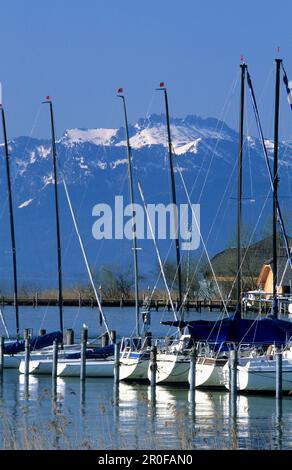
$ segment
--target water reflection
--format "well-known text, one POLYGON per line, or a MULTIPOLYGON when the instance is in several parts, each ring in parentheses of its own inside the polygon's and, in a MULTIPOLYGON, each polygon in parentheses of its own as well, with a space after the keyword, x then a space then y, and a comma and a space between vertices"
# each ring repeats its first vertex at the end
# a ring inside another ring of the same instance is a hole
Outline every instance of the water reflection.
POLYGON ((31 376, 27 382, 24 376, 13 372, 5 372, 0 387, 0 400, 2 408, 9 416, 13 428, 17 433, 21 429, 31 429, 35 425, 43 432, 51 425, 49 448, 67 448, 69 442, 74 447, 89 445, 94 448, 123 449, 130 448, 145 449, 190 449, 194 448, 211 449, 235 449, 239 448, 258 449, 291 449, 290 430, 292 423, 292 408, 290 404, 291 397, 285 397, 282 403, 269 396, 238 395, 236 402, 237 417, 231 415, 229 393, 224 391, 212 391, 196 390, 192 392, 186 387, 156 385, 155 395, 148 384, 121 383, 116 387, 111 379, 87 379, 84 385, 74 378, 58 378, 55 384, 50 377, 31 376))
POLYGON ((38 388, 39 380, 38 378, 32 375, 30 376, 26 376, 22 374, 19 374, 19 400, 22 401, 28 401, 32 400, 33 401, 37 401, 39 398, 38 388))

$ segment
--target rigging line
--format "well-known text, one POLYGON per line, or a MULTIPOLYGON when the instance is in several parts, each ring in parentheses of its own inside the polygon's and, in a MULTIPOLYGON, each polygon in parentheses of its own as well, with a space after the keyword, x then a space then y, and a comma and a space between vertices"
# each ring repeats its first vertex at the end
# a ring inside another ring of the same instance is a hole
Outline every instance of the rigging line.
MULTIPOLYGON (((167 260, 168 258, 172 248, 175 241, 174 238, 171 242, 167 252, 165 256, 162 264, 164 269, 167 262, 167 260)), ((175 273, 174 279, 172 281, 170 288, 170 290, 172 290, 174 285, 176 275, 175 273)), ((156 286, 157 285, 159 280, 161 276, 161 270, 159 270, 158 278, 156 282, 156 286)), ((182 261, 181 259, 180 263, 182 261)))
MULTIPOLYGON (((226 101, 223 107, 223 110, 228 106, 230 106, 231 98, 236 88, 239 76, 239 72, 238 71, 231 87, 231 92, 229 92, 228 97, 227 95, 226 101)), ((205 152, 204 157, 199 170, 197 174, 197 176, 192 186, 190 193, 190 198, 196 185, 197 180, 204 165, 205 160, 208 153, 209 152, 205 152)), ((215 131, 216 133, 220 123, 220 128, 219 135, 220 135, 222 131, 224 124, 223 120, 226 113, 228 111, 223 112, 222 110, 222 120, 221 118, 217 120, 215 131)), ((218 135, 216 142, 214 146, 212 155, 211 160, 213 160, 220 138, 218 135)), ((209 165, 205 180, 205 184, 210 171, 211 165, 209 165)), ((177 157, 176 153, 175 152, 174 146, 172 144, 172 150, 174 155, 177 157)), ((202 189, 199 199, 199 202, 202 194, 202 189)), ((170 248, 171 248, 173 242, 172 241, 170 248)), ((170 249, 167 255, 168 256, 169 255, 170 249)))
MULTIPOLYGON (((229 179, 226 186, 222 197, 219 205, 216 212, 215 216, 213 220, 206 240, 206 245, 208 242, 214 227, 216 226, 218 229, 218 225, 216 224, 222 205, 229 190, 233 179, 234 173, 237 167, 237 162, 235 159, 234 162, 233 168, 230 174, 229 179)), ((228 204, 226 204, 224 210, 223 216, 221 218, 222 224, 225 217, 226 213, 228 209, 228 204)), ((220 230, 218 230, 216 235, 215 240, 212 240, 214 245, 217 240, 220 230)))
MULTIPOLYGON (((234 164, 233 169, 229 178, 229 180, 222 197, 218 208, 214 219, 213 220, 212 225, 210 229, 206 240, 206 246, 207 244, 212 231, 213 227, 214 226, 220 211, 221 206, 223 203, 226 194, 232 179, 233 174, 237 166, 237 162, 235 160, 234 164)), ((192 276, 190 284, 191 284, 195 277, 200 266, 201 260, 202 262, 203 254, 205 252, 202 252, 197 263, 194 271, 192 276)), ((177 156, 174 150, 173 151, 175 156, 177 157, 177 156)), ((226 207, 225 210, 225 214, 227 210, 227 208, 226 207)), ((177 166, 176 164, 176 168, 177 170, 177 166)), ((184 208, 185 212, 186 208, 184 208)))
MULTIPOLYGON (((232 83, 231 90, 228 95, 224 104, 222 112, 222 118, 218 119, 217 122, 215 130, 217 133, 217 130, 220 124, 220 129, 219 134, 221 134, 224 123, 223 120, 226 113, 225 108, 226 108, 231 105, 228 103, 231 101, 231 97, 235 90, 238 81, 239 73, 237 73, 235 78, 232 83)), ((203 162, 202 161, 201 167, 197 175, 197 177, 192 187, 191 194, 192 194, 196 182, 200 172, 203 166, 203 162)), ((165 259, 164 264, 165 264, 169 255, 173 242, 174 241, 172 241, 166 256, 165 259)), ((213 156, 215 152, 219 141, 219 135, 213 150, 213 156)), ((208 152, 207 151, 204 155, 204 159, 205 159, 208 152)), ((175 154, 175 150, 173 146, 172 145, 173 151, 174 155, 175 154)), ((173 286, 175 279, 174 279, 171 287, 174 287, 173 286)), ((177 272, 176 275, 177 277, 177 272)))
MULTIPOLYGON (((214 158, 217 151, 217 149, 220 139, 219 135, 220 136, 222 132, 223 127, 225 123, 223 122, 224 114, 222 118, 221 127, 217 139, 213 148, 212 154, 210 159, 209 164, 201 190, 199 197, 199 203, 200 201, 204 191, 205 187, 214 158)), ((234 81, 233 87, 231 91, 230 96, 228 96, 229 104, 228 106, 230 107, 231 99, 235 91, 238 82, 239 76, 239 72, 237 72, 236 78, 234 81)), ((191 191, 190 196, 193 195, 191 191)), ((227 109, 225 114, 226 116, 227 111, 227 109)), ((219 124, 218 120, 217 123, 219 124)))
MULTIPOLYGON (((154 98, 156 95, 157 94, 153 92, 152 95, 152 97, 150 101, 150 106, 149 104, 148 109, 146 114, 146 118, 148 121, 146 126, 145 129, 150 129, 150 125, 149 120, 150 111, 149 110, 152 105, 154 98)), ((159 270, 159 271, 155 285, 151 294, 151 300, 157 287, 159 281, 161 277, 161 270, 159 270)), ((169 247, 163 262, 163 267, 164 267, 167 261, 167 260, 172 248, 173 241, 172 241, 169 247)), ((167 155, 166 150, 163 158, 164 162, 167 155)), ((171 288, 173 287, 175 279, 174 279, 172 283, 171 288)), ((169 184, 169 180, 168 178, 168 182, 169 184)), ((165 310, 166 312, 166 307, 165 310)))
MULTIPOLYGON (((274 179, 272 175, 271 166, 268 157, 268 155, 264 139, 261 123, 260 119, 257 105, 252 83, 248 68, 247 69, 247 81, 251 96, 256 121, 261 140, 262 145, 269 177, 270 184, 273 192, 274 190, 274 179)), ((278 219, 279 221, 286 250, 287 256, 292 268, 292 259, 289 245, 282 215, 278 199, 276 202, 278 219)), ((278 177, 278 175, 275 176, 278 177)))
MULTIPOLYGON (((259 313, 251 324, 247 331, 245 333, 241 340, 238 344, 238 347, 242 344, 244 339, 247 335, 253 326, 256 322, 260 321, 260 313, 259 313)), ((257 328, 258 324, 258 322, 256 326, 257 328)), ((254 337, 255 339, 255 334, 254 337)))
POLYGON ((284 165, 286 172, 288 187, 288 193, 290 198, 292 194, 291 191, 291 183, 289 169, 290 171, 290 164, 289 162, 290 156, 287 156, 288 152, 288 150, 291 151, 291 144, 288 143, 291 142, 292 135, 283 143, 282 141, 282 143, 284 146, 284 152, 281 154, 283 155, 281 160, 284 165))
MULTIPOLYGON (((290 106, 291 111, 292 109, 292 103, 291 94, 291 90, 289 86, 289 82, 287 74, 283 64, 283 62, 281 62, 281 66, 283 73, 283 82, 284 82, 287 94, 288 102, 290 106)), ((288 141, 285 147, 285 150, 283 158, 284 159, 286 155, 288 148, 288 141)), ((289 193, 291 196, 290 182, 289 178, 288 176, 289 193)), ((287 167, 287 177, 288 175, 288 165, 287 167)), ((288 140, 289 142, 289 139, 288 140)))
POLYGON ((2 308, 0 308, 0 318, 4 328, 7 338, 9 339, 10 337, 7 327, 5 320, 4 315, 2 308))
POLYGON ((154 99, 157 95, 157 93, 155 93, 155 90, 153 90, 151 96, 146 112, 146 119, 149 119, 150 113, 150 109, 151 109, 153 105, 154 99))
MULTIPOLYGON (((70 247, 71 242, 73 238, 74 229, 72 228, 68 239, 67 240, 66 246, 64 247, 63 254, 64 255, 63 260, 65 256, 66 257, 70 247)), ((42 322, 40 327, 42 327, 47 316, 50 306, 50 304, 45 307, 45 308, 43 317, 42 322)), ((68 160, 69 149, 66 146, 65 155, 65 165, 68 160)), ((57 273, 56 272, 54 279, 56 281, 58 277, 57 273)), ((60 144, 60 139, 57 143, 58 147, 60 144)), ((70 149, 70 153, 71 155, 71 151, 70 149)), ((59 161, 58 164, 59 165, 60 165, 59 161)), ((59 184, 58 181, 57 184, 59 184)))
POLYGON ((72 324, 72 328, 74 331, 76 323, 80 313, 81 309, 81 303, 79 303, 79 305, 72 324))
MULTIPOLYGON (((224 120, 228 110, 230 108, 231 98, 235 91, 238 81, 240 75, 238 71, 233 81, 226 99, 224 104, 222 108, 221 115, 217 120, 217 123, 215 129, 215 133, 217 133, 218 128, 220 124, 220 127, 219 134, 216 140, 213 148, 212 153, 213 154, 216 152, 223 126, 224 126, 224 120)), ((201 164, 194 182, 190 191, 190 198, 192 195, 193 191, 197 184, 197 182, 203 169, 205 161, 208 155, 211 153, 209 147, 208 151, 204 151, 204 156, 202 160, 201 164)))
MULTIPOLYGON (((218 118, 217 123, 215 130, 217 133, 217 130, 220 123, 221 129, 219 133, 220 134, 222 130, 224 124, 222 120, 221 121, 218 118)), ((237 72, 237 74, 232 87, 232 93, 229 94, 233 94, 236 87, 236 84, 238 80, 239 75, 237 72)), ((225 107, 227 107, 229 100, 230 102, 230 97, 228 96, 224 105, 223 109, 223 111, 225 107)), ((216 148, 219 141, 219 136, 218 136, 215 147, 213 151, 214 153, 216 150, 216 148)), ((165 259, 165 263, 167 260, 167 258, 170 252, 171 247, 173 242, 172 242, 170 246, 170 248, 165 259)), ((192 192, 195 186, 195 182, 193 186, 191 192, 192 192)), ((173 285, 175 281, 175 279, 174 279, 171 287, 173 287, 173 285)), ((175 150, 172 144, 173 151, 175 154, 175 150)), ((204 158, 205 160, 206 154, 206 153, 205 153, 204 158)), ((224 118, 224 112, 223 115, 222 119, 224 118)), ((203 163, 202 162, 201 169, 203 165, 203 163)), ((180 266, 182 262, 182 260, 181 259, 180 266)), ((175 271, 178 271, 178 267, 177 266, 177 270, 175 271)), ((196 182, 198 175, 195 181, 196 182)), ((177 277, 177 272, 176 273, 175 277, 176 275, 177 277)), ((200 169, 199 172, 200 174, 200 169)))
POLYGON ((251 198, 254 199, 253 196, 253 183, 251 167, 251 158, 249 140, 249 123, 248 112, 246 108, 245 110, 245 122, 247 133, 244 144, 246 144, 246 148, 248 156, 248 164, 249 172, 250 184, 251 198))
POLYGON ((181 178, 184 189, 194 218, 198 232, 199 232, 200 238, 210 266, 214 279, 217 288, 227 316, 229 316, 226 306, 226 304, 224 300, 220 289, 217 280, 209 254, 202 235, 197 219, 196 215, 192 206, 189 196, 185 183, 182 173, 178 167, 179 174, 181 178))
MULTIPOLYGON (((27 138, 26 144, 23 153, 24 156, 26 152, 29 144, 32 139, 32 136, 35 130, 35 128, 39 119, 40 112, 42 108, 40 105, 37 111, 29 134, 27 138)), ((16 171, 13 176, 11 180, 12 187, 14 185, 17 178, 20 174, 21 170, 19 166, 17 168, 16 166, 16 171)), ((6 195, 3 202, 2 208, 0 213, 0 217, 2 217, 7 206, 8 200, 8 195, 6 195)))
POLYGON ((73 221, 76 232, 80 245, 80 246, 84 259, 88 273, 93 290, 97 301, 99 313, 101 314, 103 321, 111 343, 113 342, 107 323, 102 307, 100 301, 95 285, 89 265, 87 257, 81 237, 79 231, 75 215, 74 210, 72 206, 68 190, 66 182, 62 171, 60 170, 62 180, 66 195, 67 200, 73 221))
MULTIPOLYGON (((67 240, 66 246, 63 251, 64 255, 64 259, 66 257, 70 249, 70 245, 72 242, 74 232, 74 228, 72 228, 69 236, 67 240)), ((74 211, 75 215, 77 218, 80 213, 82 209, 82 205, 88 192, 89 185, 86 185, 86 189, 84 190, 82 194, 82 198, 79 204, 77 211, 74 211)), ((63 175, 64 173, 64 166, 65 168, 67 162, 71 160, 72 155, 75 155, 73 154, 71 149, 66 148, 65 157, 65 163, 63 166, 63 175), (68 158, 69 155, 69 160, 68 158)), ((92 265, 91 270, 93 274, 94 272, 96 263, 101 251, 102 247, 104 243, 104 239, 102 239, 99 248, 95 257, 95 261, 92 265)), ((77 153, 78 157, 80 154, 77 153)))
MULTIPOLYGON (((215 219, 217 219, 217 215, 218 215, 226 193, 229 185, 231 183, 232 175, 235 169, 236 165, 235 163, 233 169, 231 176, 230 174, 228 185, 225 190, 224 194, 222 198, 218 209, 216 214, 216 218, 214 219, 210 230, 207 239, 208 242, 210 234, 215 224, 215 219)), ((236 87, 238 81, 239 73, 237 73, 236 78, 234 82, 232 93, 233 94, 236 87)), ((224 123, 225 122, 221 121, 217 120, 217 123, 215 131, 217 131, 218 126, 220 121, 221 125, 221 128, 219 134, 221 134, 224 123)), ((219 141, 219 137, 218 137, 215 145, 213 151, 212 160, 214 156, 217 148, 217 146, 219 141)), ((197 176, 191 190, 190 195, 190 197, 192 193, 196 183, 198 176, 197 174, 197 176)), ((205 182, 207 181, 207 178, 211 168, 210 164, 206 175, 205 182)), ((174 156, 178 157, 176 153, 175 154, 175 149, 174 147, 172 148, 174 156)), ((194 279, 194 275, 196 274, 199 263, 198 263, 194 274, 192 280, 194 279)), ((231 95, 230 98, 228 97, 226 101, 226 107, 227 105, 227 101, 231 99, 231 95)), ((200 169, 198 173, 199 174, 202 168, 203 163, 203 161, 200 169)), ((202 195, 202 189, 199 199, 199 202, 202 195)), ((202 253, 200 259, 201 262, 202 257, 202 253)), ((204 159, 205 159, 206 154, 205 152, 204 159)), ((224 114, 222 118, 223 120, 224 116, 224 114)), ((225 211, 226 213, 226 208, 225 211)))
POLYGON ((284 270, 283 271, 282 277, 280 281, 279 286, 280 286, 284 285, 282 284, 285 276, 286 274, 287 269, 289 265, 289 260, 287 259, 284 270))
MULTIPOLYGON (((74 233, 74 228, 70 229, 70 234, 68 234, 66 246, 63 250, 63 258, 64 260, 68 253, 70 249, 70 245, 71 245, 74 233)), ((86 185, 86 189, 83 192, 81 200, 79 198, 79 207, 76 212, 75 210, 75 214, 78 217, 79 214, 86 195, 87 194, 89 185, 86 185)), ((69 149, 67 148, 66 147, 65 156, 63 167, 63 172, 65 168, 68 160, 69 149)), ((71 148, 70 150, 70 155, 72 158, 71 148)), ((59 162, 59 166, 60 168, 60 164, 59 162)))
POLYGON ((178 321, 178 318, 175 311, 172 299, 168 285, 166 280, 162 262, 158 247, 156 243, 155 236, 153 230, 153 228, 151 222, 146 205, 146 204, 140 181, 138 181, 138 187, 139 191, 144 207, 152 238, 153 241, 155 246, 155 250, 157 255, 161 271, 164 282, 169 298, 170 303, 174 314, 175 320, 178 321))
MULTIPOLYGON (((259 215, 255 225, 254 226, 252 233, 249 240, 247 248, 242 256, 240 268, 241 270, 243 266, 243 264, 247 255, 248 249, 250 248, 251 244, 252 241, 257 229, 259 223, 262 217, 264 210, 269 199, 270 193, 272 192, 270 187, 270 189, 268 191, 266 198, 262 207, 259 215)), ((238 272, 237 272, 234 280, 233 281, 232 286, 229 292, 229 296, 230 296, 238 277, 238 272)))

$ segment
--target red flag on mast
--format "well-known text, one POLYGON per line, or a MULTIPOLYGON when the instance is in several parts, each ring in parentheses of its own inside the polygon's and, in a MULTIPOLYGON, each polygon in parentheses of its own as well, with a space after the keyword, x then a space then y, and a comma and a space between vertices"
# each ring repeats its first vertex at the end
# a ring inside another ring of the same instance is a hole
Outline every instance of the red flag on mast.
POLYGON ((117 93, 123 93, 123 88, 118 88, 117 93))
POLYGON ((160 82, 160 86, 159 84, 160 88, 164 88, 165 87, 165 83, 164 82, 160 82))

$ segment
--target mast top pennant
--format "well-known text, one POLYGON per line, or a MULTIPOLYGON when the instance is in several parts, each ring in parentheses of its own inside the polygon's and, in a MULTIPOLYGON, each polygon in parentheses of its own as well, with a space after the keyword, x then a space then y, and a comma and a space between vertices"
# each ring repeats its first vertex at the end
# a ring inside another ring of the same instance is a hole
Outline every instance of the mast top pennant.
POLYGON ((123 93, 124 89, 123 91, 123 88, 119 87, 121 88, 118 88, 117 93, 123 93))
POLYGON ((164 88, 165 87, 165 83, 164 82, 160 82, 160 85, 159 83, 160 88, 164 88))

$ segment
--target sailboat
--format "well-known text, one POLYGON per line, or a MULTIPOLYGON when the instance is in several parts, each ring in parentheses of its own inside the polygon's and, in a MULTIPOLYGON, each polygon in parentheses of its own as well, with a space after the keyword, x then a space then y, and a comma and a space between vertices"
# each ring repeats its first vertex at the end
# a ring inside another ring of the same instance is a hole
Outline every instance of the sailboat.
MULTIPOLYGON (((45 103, 49 105, 50 112, 52 143, 53 166, 54 182, 55 205, 58 271, 58 298, 60 330, 58 341, 61 346, 60 357, 57 371, 57 375, 64 376, 80 376, 80 345, 63 345, 63 301, 62 278, 62 266, 61 247, 58 190, 57 155, 56 148, 53 106, 51 98, 47 95, 45 103)), ((86 353, 88 360, 86 366, 86 376, 113 376, 114 362, 113 358, 114 348, 113 344, 103 347, 98 347, 89 344, 86 353)), ((29 366, 29 373, 36 375, 44 375, 52 373, 52 349, 48 348, 47 350, 43 350, 42 354, 37 356, 33 356, 29 366)), ((108 336, 111 344, 112 340, 110 334, 100 303, 94 284, 82 241, 78 229, 76 219, 69 196, 68 189, 64 179, 63 180, 65 190, 74 224, 79 240, 89 275, 97 300, 102 318, 107 330, 108 336)), ((20 374, 25 372, 25 363, 23 359, 19 365, 20 374)))
MULTIPOLYGON (((147 379, 147 372, 150 359, 150 336, 146 335, 143 339, 140 332, 140 323, 138 266, 136 224, 132 166, 132 155, 130 143, 128 120, 126 102, 123 89, 119 87, 117 96, 122 100, 126 137, 128 165, 128 174, 130 197, 132 212, 133 244, 134 277, 135 279, 135 317, 136 321, 135 336, 122 339, 120 351, 120 369, 119 376, 120 380, 143 380, 147 379)), ((144 320, 144 332, 147 333, 147 328, 149 313, 149 306, 146 301, 144 307, 144 311, 140 313, 144 320)))
MULTIPOLYGON (((241 179, 242 155, 244 81, 245 70, 248 70, 241 63, 242 71, 241 102, 240 137, 239 150, 238 206, 237 240, 238 248, 237 307, 235 313, 227 318, 219 319, 215 321, 196 320, 185 322, 181 320, 174 322, 163 322, 163 324, 180 328, 188 327, 191 338, 193 342, 199 343, 203 341, 207 343, 208 349, 202 355, 202 350, 197 362, 196 386, 222 386, 222 369, 228 358, 228 342, 232 348, 245 341, 245 348, 244 355, 246 356, 254 343, 263 344, 269 343, 277 337, 277 341, 284 345, 292 330, 290 322, 275 319, 267 318, 260 320, 241 319, 241 271, 240 238, 241 212, 241 197, 242 183, 241 179)), ((283 222, 278 204, 277 205, 278 216, 281 221, 282 232, 285 234, 283 222)), ((177 358, 172 358, 173 362, 180 361, 180 357, 177 353, 177 358)), ((250 78, 248 71, 247 75, 249 86, 250 78)), ((266 161, 269 166, 268 157, 266 153, 266 161)), ((262 141, 264 149, 265 149, 263 136, 262 141)), ((188 199, 190 205, 189 196, 188 199)))
MULTIPOLYGON (((237 388, 241 391, 275 391, 276 375, 276 359, 275 354, 278 347, 287 346, 292 335, 291 331, 280 342, 277 334, 277 330, 275 329, 272 343, 263 354, 257 354, 243 361, 240 359, 237 367, 237 388)), ((275 105, 274 134, 274 159, 273 178, 270 171, 270 178, 273 188, 273 261, 272 265, 273 273, 273 296, 272 317, 277 324, 280 325, 278 318, 278 294, 277 290, 278 270, 277 237, 277 223, 279 218, 282 227, 283 223, 278 201, 278 152, 279 140, 278 136, 279 130, 279 109, 280 87, 280 75, 282 63, 282 59, 276 58, 276 65, 275 105)), ((290 391, 292 388, 292 355, 289 347, 283 352, 282 373, 282 391, 290 391)), ((224 368, 224 383, 227 389, 229 387, 228 372, 227 364, 224 368)), ((291 257, 289 247, 286 243, 287 252, 291 262, 291 257)), ((286 239, 284 231, 284 241, 286 239)))
MULTIPOLYGON (((16 341, 5 341, 4 350, 4 368, 18 368, 25 348, 24 340, 20 340, 19 308, 18 297, 18 284, 17 269, 16 246, 12 193, 10 169, 10 160, 5 115, 5 114, 1 96, 0 104, 4 141, 4 146, 6 169, 6 174, 8 194, 8 200, 10 224, 10 230, 12 253, 14 300, 14 304, 16 324, 16 341)), ((30 346, 33 351, 38 351, 45 347, 52 345, 54 340, 61 341, 61 333, 58 331, 36 337, 30 339, 30 346)), ((39 351, 37 354, 41 354, 39 351)))
MULTIPOLYGON (((189 351, 188 346, 190 342, 190 336, 181 332, 180 328, 178 328, 178 338, 170 345, 163 343, 160 346, 157 353, 157 370, 156 379, 157 383, 169 382, 176 383, 182 383, 187 382, 188 374, 190 365, 189 356, 189 351)), ((172 146, 172 142, 170 126, 169 107, 167 89, 164 82, 160 82, 158 90, 163 92, 165 105, 168 149, 169 164, 171 183, 171 195, 173 208, 177 207, 176 190, 173 163, 172 146)), ((180 320, 183 320, 182 315, 183 308, 182 301, 182 279, 181 270, 180 247, 178 228, 177 212, 174 209, 175 248, 176 252, 176 268, 178 284, 178 290, 177 309, 180 313, 180 320)), ((148 379, 150 380, 151 374, 150 365, 148 371, 148 379)))
MULTIPOLYGON (((204 349, 200 343, 199 348, 199 352, 196 364, 196 387, 219 387, 223 386, 223 368, 228 359, 228 353, 224 344, 225 343, 217 344, 218 339, 213 345, 210 341, 205 344, 204 349)), ((239 133, 238 156, 237 213, 237 277, 236 281, 237 293, 237 297, 236 316, 241 316, 241 227, 242 195, 242 178, 243 156, 243 137, 244 115, 244 101, 245 85, 246 63, 240 63, 241 75, 240 104, 239 133)), ((191 378, 189 375, 188 379, 191 383, 191 378)), ((217 329, 220 328, 220 322, 217 329)))

